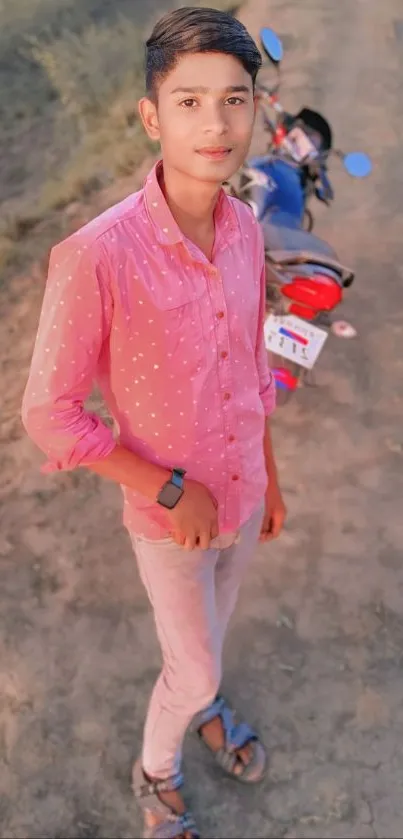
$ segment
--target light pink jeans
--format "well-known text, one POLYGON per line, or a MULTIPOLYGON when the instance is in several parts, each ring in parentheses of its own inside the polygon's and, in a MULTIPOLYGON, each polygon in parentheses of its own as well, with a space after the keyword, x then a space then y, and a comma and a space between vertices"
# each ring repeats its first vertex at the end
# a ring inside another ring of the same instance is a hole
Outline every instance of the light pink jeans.
POLYGON ((186 551, 171 540, 150 541, 131 535, 141 578, 146 589, 152 606, 163 659, 163 667, 152 694, 145 725, 142 760, 145 772, 156 778, 166 779, 180 771, 183 738, 194 714, 208 707, 215 698, 221 681, 223 642, 228 623, 234 609, 243 574, 257 544, 263 516, 262 506, 241 529, 237 535, 220 537, 215 546, 206 551, 186 551))

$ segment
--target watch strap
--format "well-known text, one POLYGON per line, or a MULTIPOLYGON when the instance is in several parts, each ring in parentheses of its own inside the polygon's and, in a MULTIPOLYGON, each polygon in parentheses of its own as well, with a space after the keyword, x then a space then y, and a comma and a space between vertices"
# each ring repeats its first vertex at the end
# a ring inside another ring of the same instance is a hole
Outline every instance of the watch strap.
POLYGON ((172 472, 171 478, 170 480, 172 484, 180 489, 183 489, 184 479, 186 472, 182 469, 174 468, 172 472))

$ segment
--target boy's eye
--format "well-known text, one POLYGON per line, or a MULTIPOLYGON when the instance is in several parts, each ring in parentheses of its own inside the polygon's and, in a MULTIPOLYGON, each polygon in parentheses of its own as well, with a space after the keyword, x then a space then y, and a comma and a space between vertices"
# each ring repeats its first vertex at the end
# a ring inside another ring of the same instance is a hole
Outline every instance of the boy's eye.
POLYGON ((236 105, 243 104, 245 100, 239 97, 234 97, 231 97, 226 100, 226 103, 230 105, 236 105))
MULTIPOLYGON (((194 97, 188 98, 180 102, 180 106, 187 109, 191 109, 198 106, 198 102, 194 97)), ((240 97, 233 96, 226 99, 225 104, 232 106, 236 106, 244 103, 246 101, 240 97)))

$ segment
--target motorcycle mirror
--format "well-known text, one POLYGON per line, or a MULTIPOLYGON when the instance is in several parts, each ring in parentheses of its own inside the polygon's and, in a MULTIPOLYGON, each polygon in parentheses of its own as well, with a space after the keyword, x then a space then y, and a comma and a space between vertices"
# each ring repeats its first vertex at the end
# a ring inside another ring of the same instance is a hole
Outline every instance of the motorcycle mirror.
POLYGON ((277 65, 280 63, 283 57, 283 46, 281 41, 274 31, 266 27, 260 31, 260 38, 262 46, 267 55, 272 62, 277 65))
POLYGON ((349 174, 354 177, 361 178, 368 176, 372 170, 372 161, 367 154, 360 152, 351 152, 343 157, 343 162, 346 169, 349 174))

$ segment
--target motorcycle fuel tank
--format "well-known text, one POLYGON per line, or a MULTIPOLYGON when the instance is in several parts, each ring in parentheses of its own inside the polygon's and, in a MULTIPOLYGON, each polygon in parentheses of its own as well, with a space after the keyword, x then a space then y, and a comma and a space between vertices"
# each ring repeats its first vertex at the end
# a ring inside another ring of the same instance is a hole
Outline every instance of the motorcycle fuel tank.
POLYGON ((285 215, 288 219, 293 221, 296 227, 301 226, 304 212, 304 192, 301 180, 301 173, 299 169, 285 161, 271 158, 256 157, 250 159, 247 164, 251 179, 251 183, 249 195, 257 216, 258 220, 262 220, 267 214, 285 215))

